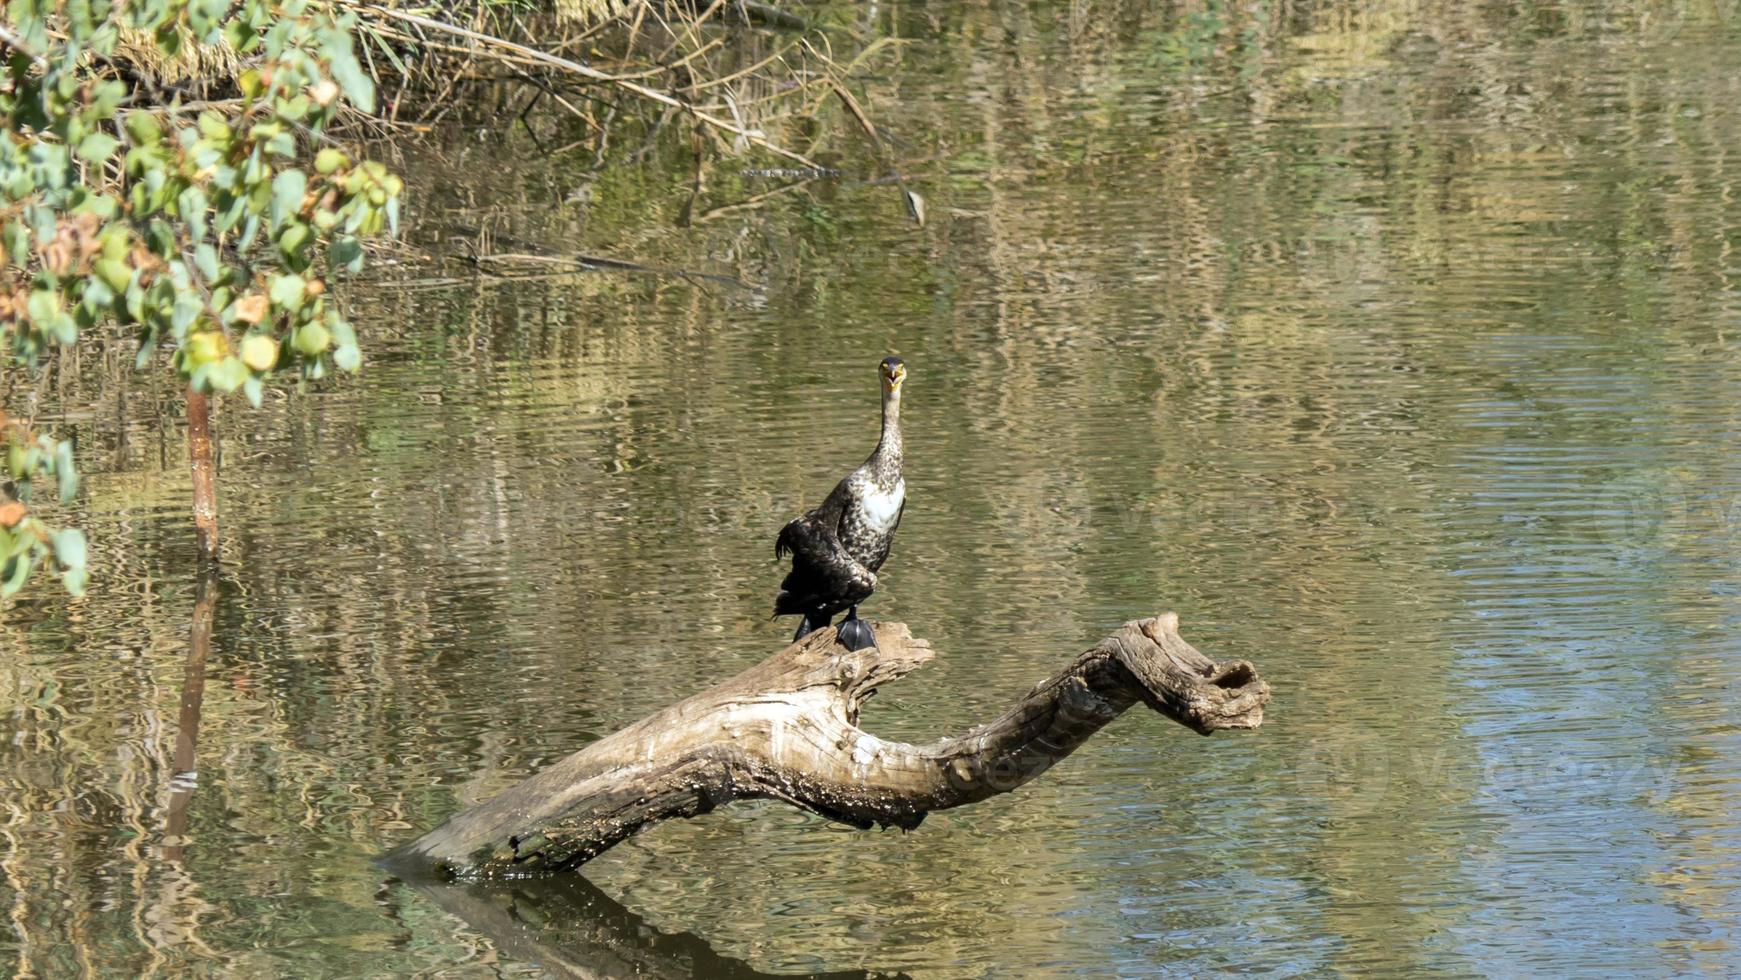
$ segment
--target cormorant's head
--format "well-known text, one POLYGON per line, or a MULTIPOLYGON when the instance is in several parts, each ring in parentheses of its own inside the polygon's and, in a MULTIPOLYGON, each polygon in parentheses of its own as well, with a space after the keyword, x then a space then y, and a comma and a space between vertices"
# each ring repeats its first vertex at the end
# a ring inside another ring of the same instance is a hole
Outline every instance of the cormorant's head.
POLYGON ((898 394, 905 379, 907 372, 904 362, 900 357, 892 356, 884 358, 880 365, 880 370, 883 390, 887 393, 898 394))

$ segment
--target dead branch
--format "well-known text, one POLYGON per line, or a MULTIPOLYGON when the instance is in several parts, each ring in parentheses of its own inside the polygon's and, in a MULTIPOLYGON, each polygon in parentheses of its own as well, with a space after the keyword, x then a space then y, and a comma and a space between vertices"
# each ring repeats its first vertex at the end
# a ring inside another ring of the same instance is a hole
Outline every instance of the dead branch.
POLYGON ((675 817, 693 817, 736 799, 777 799, 852 827, 917 827, 929 812, 965 805, 1013 790, 1066 757, 1100 728, 1138 701, 1199 733, 1259 726, 1270 689, 1248 662, 1215 663, 1179 637, 1175 614, 1126 624, 1033 689, 1001 718, 967 733, 921 746, 885 741, 857 727, 860 707, 879 685, 899 678, 933 658, 932 648, 896 622, 875 625, 880 647, 851 653, 837 643, 834 629, 817 632, 735 677, 595 742, 485 803, 470 808, 385 859, 396 870, 466 877, 515 876, 577 867, 646 826, 675 817))

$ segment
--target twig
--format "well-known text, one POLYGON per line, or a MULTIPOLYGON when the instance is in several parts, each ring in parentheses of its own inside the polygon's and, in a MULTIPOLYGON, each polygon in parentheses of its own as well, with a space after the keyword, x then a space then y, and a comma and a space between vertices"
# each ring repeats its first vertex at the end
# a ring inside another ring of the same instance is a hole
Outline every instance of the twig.
POLYGON ((23 54, 39 67, 47 68, 48 63, 47 59, 33 50, 12 30, 4 25, 0 25, 0 41, 23 54))
POLYGON ((711 17, 723 4, 725 0, 712 0, 709 5, 693 18, 686 22, 681 34, 668 22, 654 4, 644 4, 643 8, 651 11, 667 32, 673 36, 673 41, 653 60, 662 62, 686 40, 692 41, 696 40, 694 32, 697 27, 711 17))
POLYGON ((516 262, 552 265, 570 265, 591 271, 617 271, 643 274, 676 276, 691 280, 706 280, 749 290, 755 287, 729 276, 675 268, 650 266, 630 261, 586 254, 578 254, 571 256, 550 256, 525 253, 474 254, 466 258, 474 264, 490 262, 512 263, 516 262))
POLYGON ((831 76, 826 80, 870 139, 880 160, 893 171, 895 182, 901 191, 910 216, 922 227, 925 219, 925 208, 923 198, 908 188, 897 167, 892 164, 886 145, 869 118, 847 88, 837 79, 831 76))
MULTIPOLYGON (((524 81, 537 87, 540 95, 547 94, 563 108, 593 130, 603 132, 602 128, 588 113, 584 113, 564 98, 552 88, 533 75, 523 72, 515 72, 516 76, 524 81)), ((525 117, 532 104, 528 104, 527 108, 520 113, 520 121, 526 123, 525 117)), ((526 124, 527 131, 531 134, 531 126, 526 124)), ((534 133, 534 143, 538 141, 534 133)))
POLYGON ((674 72, 717 47, 723 47, 725 39, 721 37, 716 37, 678 60, 667 64, 662 63, 643 71, 616 76, 621 79, 632 80, 655 77, 659 75, 674 72))
POLYGON ((769 199, 797 188, 805 186, 819 179, 821 175, 813 175, 782 185, 770 190, 730 204, 718 206, 703 212, 692 220, 695 225, 721 217, 740 212, 758 209, 769 199))
POLYGON ((740 0, 739 5, 746 21, 758 20, 767 27, 787 30, 804 31, 809 29, 808 23, 799 17, 770 5, 746 0, 740 0))
POLYGON ((650 129, 642 145, 627 158, 627 162, 631 164, 639 164, 656 147, 658 138, 667 124, 672 114, 670 109, 663 111, 650 129))
POLYGON ((777 61, 783 61, 787 49, 781 49, 758 62, 731 74, 720 78, 710 79, 694 84, 691 89, 697 92, 707 89, 717 87, 754 73, 777 61))

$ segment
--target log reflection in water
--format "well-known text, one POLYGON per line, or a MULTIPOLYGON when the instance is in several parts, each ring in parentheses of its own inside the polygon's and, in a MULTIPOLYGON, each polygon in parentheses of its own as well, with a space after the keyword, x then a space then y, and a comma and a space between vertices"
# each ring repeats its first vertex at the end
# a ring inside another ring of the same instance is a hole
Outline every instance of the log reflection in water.
POLYGON ((759 978, 810 978, 814 980, 866 980, 907 975, 853 970, 821 973, 778 974, 761 972, 743 960, 717 953, 706 940, 692 933, 665 933, 616 901, 582 875, 568 874, 516 881, 488 881, 459 884, 429 880, 409 882, 417 891, 485 936, 507 956, 535 964, 551 975, 565 977, 727 978, 731 980, 755 980, 759 978))

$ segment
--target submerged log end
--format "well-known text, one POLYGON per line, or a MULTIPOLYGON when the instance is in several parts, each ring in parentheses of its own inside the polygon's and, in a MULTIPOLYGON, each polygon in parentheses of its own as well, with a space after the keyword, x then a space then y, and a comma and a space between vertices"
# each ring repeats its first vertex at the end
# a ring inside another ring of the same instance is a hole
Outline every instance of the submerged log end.
POLYGON ((1259 677, 1253 665, 1243 660, 1215 662, 1180 637, 1178 614, 1172 612, 1128 623, 1099 644, 1130 673, 1135 689, 1151 708, 1206 736, 1222 729, 1254 729, 1262 724, 1264 707, 1270 699, 1270 686, 1259 677))

